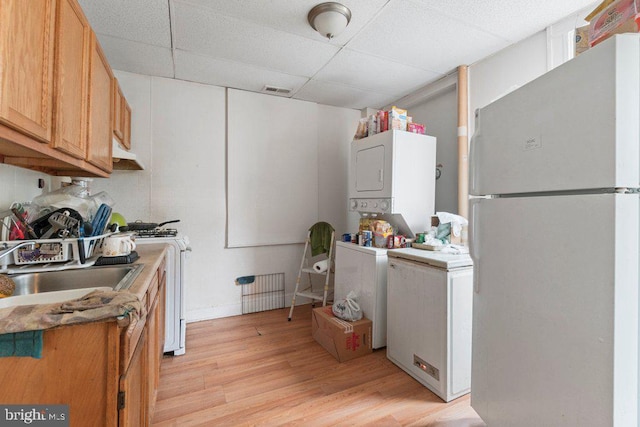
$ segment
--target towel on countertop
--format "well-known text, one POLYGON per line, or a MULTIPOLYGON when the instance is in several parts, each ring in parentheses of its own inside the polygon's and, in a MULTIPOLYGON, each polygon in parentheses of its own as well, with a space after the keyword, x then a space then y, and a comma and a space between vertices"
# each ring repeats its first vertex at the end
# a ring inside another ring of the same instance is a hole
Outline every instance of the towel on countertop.
POLYGON ((32 357, 38 359, 42 358, 43 338, 43 330, 38 330, 36 331, 29 331, 5 334, 0 335, 0 357, 32 357))
POLYGON ((135 294, 122 291, 104 291, 96 290, 83 297, 61 303, 8 307, 0 310, 0 334, 5 334, 18 332, 44 330, 60 326, 106 320, 116 320, 120 326, 126 326, 143 315, 142 305, 135 294))
POLYGON ((316 256, 320 254, 324 253, 328 254, 331 248, 331 237, 334 229, 329 223, 325 222, 318 222, 312 226, 309 230, 311 232, 310 237, 310 241, 312 252, 312 256, 316 256))
POLYGON ((437 216, 440 224, 445 224, 450 223, 450 230, 451 234, 457 237, 461 235, 462 227, 468 225, 468 220, 464 217, 446 212, 436 212, 436 216, 437 216))

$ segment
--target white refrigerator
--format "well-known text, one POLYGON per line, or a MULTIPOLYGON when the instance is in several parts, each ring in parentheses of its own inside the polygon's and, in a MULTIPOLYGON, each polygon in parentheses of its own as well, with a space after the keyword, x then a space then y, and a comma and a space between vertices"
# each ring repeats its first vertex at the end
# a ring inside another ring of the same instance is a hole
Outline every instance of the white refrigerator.
POLYGON ((470 246, 474 269, 471 405, 489 426, 598 426, 638 426, 638 318, 640 181, 640 35, 618 35, 478 111, 470 156, 470 192, 472 196, 470 212, 470 246))

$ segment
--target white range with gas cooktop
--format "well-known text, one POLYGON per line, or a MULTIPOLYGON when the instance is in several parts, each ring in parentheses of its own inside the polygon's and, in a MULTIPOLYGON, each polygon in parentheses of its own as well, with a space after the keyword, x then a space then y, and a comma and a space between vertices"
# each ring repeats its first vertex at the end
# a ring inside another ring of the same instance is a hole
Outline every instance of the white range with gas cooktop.
POLYGON ((166 267, 167 271, 165 331, 165 341, 164 352, 176 355, 181 355, 185 353, 186 319, 186 304, 185 293, 187 278, 187 255, 191 250, 188 237, 177 233, 163 232, 165 229, 160 229, 156 236, 150 234, 136 237, 136 245, 164 243, 169 244, 166 267))

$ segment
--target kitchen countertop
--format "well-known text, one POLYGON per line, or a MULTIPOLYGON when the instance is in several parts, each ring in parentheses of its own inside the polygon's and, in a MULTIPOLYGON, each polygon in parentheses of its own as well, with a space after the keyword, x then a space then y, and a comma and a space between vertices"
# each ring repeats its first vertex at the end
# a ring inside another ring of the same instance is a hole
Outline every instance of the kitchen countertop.
POLYGON ((132 264, 144 264, 144 267, 136 279, 128 289, 121 291, 135 294, 140 301, 143 301, 145 294, 154 275, 164 258, 168 245, 161 243, 156 244, 149 244, 141 245, 136 248, 136 252, 139 254, 139 258, 132 264))
POLYGON ((18 305, 0 309, 0 334, 38 330, 44 330, 64 326, 99 321, 117 320, 119 325, 124 327, 128 325, 130 321, 144 315, 145 305, 145 296, 158 268, 163 261, 168 245, 163 243, 145 245, 137 250, 140 258, 133 264, 144 264, 144 267, 129 288, 117 292, 111 291, 95 291, 84 297, 67 301, 46 304, 18 305))
POLYGON ((443 253, 436 251, 432 251, 413 248, 406 248, 402 249, 397 249, 388 251, 388 256, 391 257, 407 259, 413 261, 424 263, 435 267, 447 269, 463 268, 472 266, 473 262, 471 258, 468 254, 457 254, 443 253))

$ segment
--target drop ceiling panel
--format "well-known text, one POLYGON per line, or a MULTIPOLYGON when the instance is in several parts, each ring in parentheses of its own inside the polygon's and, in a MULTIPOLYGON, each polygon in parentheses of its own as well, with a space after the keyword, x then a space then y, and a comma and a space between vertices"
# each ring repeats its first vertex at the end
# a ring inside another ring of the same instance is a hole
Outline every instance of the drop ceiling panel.
POLYGON ((179 50, 175 50, 175 77, 179 79, 205 83, 219 86, 242 89, 256 92, 260 92, 265 85, 269 85, 284 88, 292 89, 292 93, 298 90, 308 79, 303 77, 293 76, 240 63, 226 60, 220 60, 179 50))
MULTIPOLYGON (((257 24, 306 37, 315 40, 328 42, 311 28, 307 20, 308 13, 314 6, 323 2, 319 0, 276 0, 266 1, 244 0, 181 0, 173 3, 188 3, 210 8, 218 13, 250 21, 257 24)), ((368 23, 383 6, 388 3, 388 0, 341 0, 341 3, 348 7, 352 13, 352 20, 344 32, 332 39, 329 43, 337 45, 343 45, 368 23)))
POLYGON ((449 72, 459 65, 474 63, 565 18, 594 8, 600 1, 579 0, 339 0, 353 12, 352 21, 343 33, 329 42, 314 31, 307 22, 308 11, 322 0, 78 0, 96 32, 113 68, 153 76, 174 77, 174 69, 178 78, 257 92, 266 84, 298 90, 294 98, 350 108, 381 107, 410 93, 449 72))
POLYGON ((78 0, 95 32, 157 46, 171 48, 171 33, 168 0, 78 0))
POLYGON ((311 80, 292 97, 294 98, 324 104, 356 109, 360 109, 368 107, 375 108, 380 108, 394 101, 397 97, 365 90, 358 89, 353 87, 326 82, 311 80))
POLYGON ((462 64, 470 64, 503 48, 510 44, 506 39, 502 39, 435 11, 427 9, 421 4, 406 0, 401 2, 393 2, 385 9, 385 13, 380 15, 349 43, 348 47, 361 52, 385 57, 415 67, 440 73, 445 73, 462 64))
POLYGON ((114 69, 152 76, 168 77, 173 78, 174 76, 172 53, 171 49, 130 41, 108 36, 103 34, 98 34, 98 39, 104 51, 110 65, 114 69))
POLYGON ((220 14, 211 9, 176 2, 173 13, 174 48, 218 58, 240 62, 293 75, 309 77, 313 75, 338 51, 337 47, 321 41, 315 41, 297 35, 261 26, 257 24, 220 14))
POLYGON ((405 93, 413 89, 417 89, 443 76, 443 74, 427 71, 375 56, 361 53, 347 49, 342 49, 313 79, 346 85, 365 90, 371 90, 375 92, 396 95, 400 93, 405 93))
POLYGON ((525 0, 449 0, 445 2, 441 0, 415 0, 421 4, 431 9, 481 29, 495 35, 513 42, 520 40, 532 34, 542 30, 551 23, 578 10, 591 5, 595 8, 599 1, 594 3, 593 0, 539 0, 535 1, 525 0))

